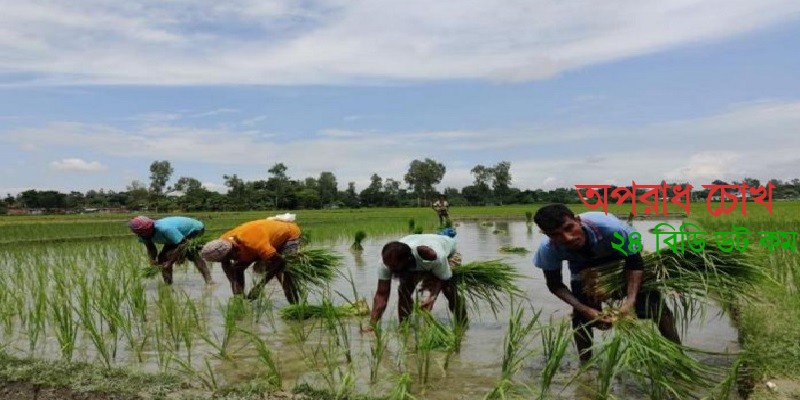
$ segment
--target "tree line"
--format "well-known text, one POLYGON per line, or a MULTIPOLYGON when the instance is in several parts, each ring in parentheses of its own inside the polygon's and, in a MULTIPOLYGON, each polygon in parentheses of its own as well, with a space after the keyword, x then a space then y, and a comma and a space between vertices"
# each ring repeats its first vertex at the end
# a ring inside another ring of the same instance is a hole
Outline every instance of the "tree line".
MULTIPOLYGON (((520 189, 512 186, 511 162, 503 161, 491 166, 477 165, 472 168, 473 183, 460 189, 448 187, 439 192, 436 188, 446 174, 446 166, 432 159, 413 160, 401 180, 372 173, 368 187, 358 192, 354 182, 347 182, 346 189, 340 190, 335 173, 323 170, 319 176, 293 180, 288 174, 288 167, 282 163, 276 163, 268 169, 266 179, 246 181, 234 174, 224 174, 223 179, 228 192, 224 194, 206 189, 198 179, 183 176, 173 180, 173 167, 169 161, 163 160, 151 162, 149 184, 136 180, 130 183, 124 191, 90 190, 84 193, 76 191, 65 193, 49 190, 27 190, 15 196, 8 195, 0 204, 0 213, 12 208, 21 208, 68 212, 112 208, 136 211, 229 211, 376 207, 402 207, 429 206, 438 195, 444 194, 452 206, 548 203, 580 203, 575 187, 548 190, 536 189, 520 189)), ((785 181, 772 179, 774 199, 800 198, 800 179, 785 181)), ((760 186, 761 181, 751 178, 745 178, 734 183, 743 182, 751 186, 760 186)), ((696 197, 705 198, 706 189, 693 192, 696 197)), ((712 184, 728 184, 719 179, 712 184)))

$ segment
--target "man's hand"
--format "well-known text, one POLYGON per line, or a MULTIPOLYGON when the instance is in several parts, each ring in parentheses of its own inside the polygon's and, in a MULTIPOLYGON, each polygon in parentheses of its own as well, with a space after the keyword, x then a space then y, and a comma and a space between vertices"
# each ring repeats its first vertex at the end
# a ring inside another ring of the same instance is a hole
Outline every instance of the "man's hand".
POLYGON ((420 305, 420 308, 427 311, 431 311, 437 297, 435 296, 427 296, 427 297, 423 299, 420 305))
POLYGON ((621 306, 618 310, 620 317, 623 317, 629 315, 633 309, 635 304, 634 302, 627 300, 621 305, 621 306))
POLYGON ((155 259, 150 259, 149 262, 150 265, 153 266, 160 266, 160 263, 155 259))
POLYGON ((583 313, 588 319, 594 322, 594 327, 595 327, 601 330, 605 330, 610 329, 614 321, 614 317, 607 315, 603 315, 600 311, 590 307, 588 307, 583 313))

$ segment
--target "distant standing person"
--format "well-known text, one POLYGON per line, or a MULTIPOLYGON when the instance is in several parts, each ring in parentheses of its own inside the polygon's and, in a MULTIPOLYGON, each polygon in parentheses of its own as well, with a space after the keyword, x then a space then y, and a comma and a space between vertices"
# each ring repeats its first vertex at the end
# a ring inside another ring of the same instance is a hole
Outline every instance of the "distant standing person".
POLYGON ((444 195, 440 195, 438 200, 433 203, 432 207, 437 213, 439 220, 440 226, 442 226, 449 222, 449 215, 448 211, 449 207, 449 204, 444 195))
POLYGON ((248 295, 250 299, 256 298, 268 281, 275 277, 280 281, 287 301, 292 304, 296 304, 299 299, 299 290, 289 274, 285 273, 286 263, 282 255, 296 253, 299 246, 301 231, 295 222, 272 219, 260 219, 244 223, 222 235, 219 239, 208 242, 202 249, 202 255, 206 260, 214 262, 221 262, 222 267, 230 283, 234 295, 242 295, 245 287, 244 271, 252 264, 254 272, 261 274, 265 274, 262 280, 255 285, 248 295))
POLYGON ((133 233, 137 235, 139 241, 145 244, 151 265, 160 265, 163 281, 170 286, 173 282, 173 265, 181 262, 187 258, 192 261, 196 268, 202 275, 207 285, 213 283, 209 269, 199 253, 199 249, 189 249, 190 239, 201 236, 204 232, 204 224, 200 221, 189 217, 173 216, 154 220, 144 216, 137 216, 129 221, 129 227, 133 233), (164 245, 159 253, 156 247, 156 243, 164 245))

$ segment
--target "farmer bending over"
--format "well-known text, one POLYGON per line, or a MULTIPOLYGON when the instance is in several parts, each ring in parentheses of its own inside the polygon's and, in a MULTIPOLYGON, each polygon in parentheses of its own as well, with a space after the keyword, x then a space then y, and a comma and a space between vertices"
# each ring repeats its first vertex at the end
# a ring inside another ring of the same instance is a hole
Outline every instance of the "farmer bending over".
POLYGON ((261 291, 268 281, 275 277, 281 282, 284 293, 288 302, 295 305, 299 299, 298 289, 289 274, 285 273, 286 263, 282 254, 292 254, 297 252, 301 233, 300 229, 294 222, 266 219, 262 219, 244 223, 222 235, 219 239, 208 242, 202 249, 202 255, 206 260, 214 262, 221 262, 222 267, 230 283, 234 295, 243 295, 245 284, 244 272, 252 263, 254 272, 264 275, 263 279, 255 285, 248 295, 250 299, 257 298, 261 291))
POLYGON ((204 279, 207 285, 213 283, 209 270, 205 262, 199 254, 197 249, 188 248, 191 244, 188 239, 202 236, 205 227, 202 222, 192 218, 177 216, 161 218, 155 221, 145 216, 137 216, 129 221, 129 227, 138 237, 139 241, 145 244, 151 265, 160 265, 164 282, 170 286, 173 282, 173 265, 182 262, 187 258, 191 260, 204 279), (160 253, 157 250, 155 243, 164 244, 160 253))
POLYGON ((601 315, 602 300, 587 295, 581 277, 582 271, 624 258, 627 281, 627 292, 619 310, 620 316, 634 311, 639 318, 650 318, 657 322, 659 331, 666 338, 680 345, 680 339, 676 329, 673 315, 657 291, 640 292, 643 272, 643 261, 640 248, 626 257, 611 245, 620 241, 613 234, 618 233, 623 238, 624 248, 628 249, 630 234, 634 232, 632 228, 614 216, 598 212, 587 212, 576 216, 564 204, 552 204, 538 209, 533 220, 547 237, 542 240, 533 260, 535 266, 542 269, 549 291, 573 307, 572 322, 574 338, 582 364, 590 360, 593 337, 592 328, 608 329, 615 318, 601 315), (571 289, 564 285, 562 277, 562 260, 567 260, 571 274, 571 289))
POLYGON ((457 320, 465 323, 467 319, 464 301, 458 294, 456 286, 452 280, 452 268, 461 264, 461 255, 456 250, 456 242, 453 238, 442 235, 430 234, 412 234, 404 237, 397 241, 387 243, 382 250, 382 264, 378 271, 378 284, 374 300, 369 326, 363 329, 367 332, 372 331, 383 315, 390 295, 392 277, 399 279, 398 317, 401 322, 407 318, 412 308, 412 296, 418 284, 422 281, 422 289, 430 292, 421 304, 421 308, 430 310, 440 292, 444 294, 448 302, 448 307, 457 320))

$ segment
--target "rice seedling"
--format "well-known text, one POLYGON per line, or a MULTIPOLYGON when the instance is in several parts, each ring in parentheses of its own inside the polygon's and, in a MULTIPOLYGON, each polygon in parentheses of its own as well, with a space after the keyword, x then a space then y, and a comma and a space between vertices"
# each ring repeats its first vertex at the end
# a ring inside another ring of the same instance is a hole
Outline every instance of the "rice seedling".
POLYGON ((71 362, 77 339, 79 326, 78 322, 73 316, 73 308, 72 301, 64 281, 56 281, 56 290, 55 295, 51 298, 49 303, 50 315, 52 319, 55 330, 55 335, 58 342, 62 359, 71 362))
POLYGON ((361 230, 355 232, 354 239, 354 241, 350 248, 354 251, 363 251, 362 241, 365 239, 367 235, 365 231, 361 230))
POLYGON ((514 376, 521 368, 525 359, 529 357, 534 351, 531 346, 533 338, 532 335, 540 316, 541 311, 535 312, 527 322, 524 322, 524 307, 515 308, 512 300, 510 308, 509 322, 508 329, 504 337, 503 346, 503 357, 501 365, 501 379, 506 380, 513 381, 514 376))
POLYGON ((613 335, 609 343, 603 344, 594 361, 598 366, 598 398, 610 398, 613 378, 625 374, 633 377, 636 382, 651 399, 660 399, 670 396, 677 398, 694 398, 699 391, 710 391, 717 383, 726 380, 727 373, 723 369, 703 364, 691 356, 696 350, 672 342, 662 336, 651 324, 629 318, 621 318, 614 323, 613 335))
POLYGON ((312 287, 323 287, 334 279, 339 273, 339 269, 341 265, 342 257, 326 249, 316 249, 302 248, 297 253, 286 256, 286 273, 290 274, 295 283, 300 287, 302 291, 307 291, 312 287))
MULTIPOLYGON (((755 262, 753 253, 747 254, 736 254, 722 251, 713 241, 708 241, 703 252, 687 251, 683 254, 674 252, 669 249, 643 255, 646 268, 642 280, 642 291, 659 290, 663 293, 680 295, 678 300, 682 306, 675 310, 680 320, 687 322, 700 310, 704 310, 708 299, 716 300, 724 309, 729 309, 739 300, 749 301, 755 299, 758 285, 769 279, 765 268, 755 262)), ((625 292, 627 281, 622 263, 614 262, 597 268, 584 270, 581 278, 584 283, 584 290, 590 296, 603 300, 618 298, 625 292)))
POLYGON ((377 380, 381 362, 382 362, 387 346, 387 341, 381 326, 377 325, 374 330, 374 334, 375 338, 370 347, 370 356, 369 360, 370 376, 370 382, 374 384, 377 380))
POLYGON ((572 339, 572 331, 570 322, 562 319, 559 323, 554 325, 552 321, 550 325, 540 330, 543 352, 546 362, 540 374, 540 397, 544 398, 549 391, 556 373, 557 373, 562 361, 566 355, 566 351, 570 344, 572 339))
POLYGON ((531 225, 533 221, 533 212, 529 211, 525 211, 525 215, 526 223, 527 225, 531 225))
POLYGON ((411 233, 415 232, 416 228, 416 223, 414 219, 415 218, 411 218, 409 219, 408 220, 408 232, 411 233))
POLYGON ((183 372, 199 380, 203 386, 212 391, 218 390, 219 386, 215 370, 211 365, 207 357, 203 359, 205 370, 202 372, 192 367, 191 363, 180 359, 181 358, 175 357, 173 361, 178 365, 183 372))
POLYGON ((526 254, 530 252, 527 248, 523 247, 505 246, 503 246, 498 249, 499 252, 505 253, 522 254, 526 254))
POLYGON ((411 380, 410 374, 404 371, 398 378, 392 390, 386 400, 417 400, 410 392, 411 380))
POLYGON ((265 341, 256 334, 252 332, 242 330, 241 332, 250 338, 250 342, 255 346, 258 356, 257 358, 259 362, 267 368, 266 382, 274 389, 281 389, 283 385, 282 376, 277 363, 277 357, 269 347, 265 341))
POLYGON ((464 299, 471 308, 477 311, 480 303, 486 303, 495 315, 503 303, 503 299, 507 294, 513 297, 522 296, 524 292, 516 285, 516 280, 524 277, 514 267, 499 260, 487 260, 467 263, 454 268, 452 280, 457 285, 460 297, 464 299))
POLYGON ((281 317, 287 319, 302 320, 312 318, 322 318, 330 315, 334 315, 338 318, 369 315, 369 307, 366 300, 362 298, 353 303, 349 303, 344 305, 338 306, 333 305, 330 301, 323 301, 320 305, 304 303, 292 304, 286 306, 280 310, 281 317))

